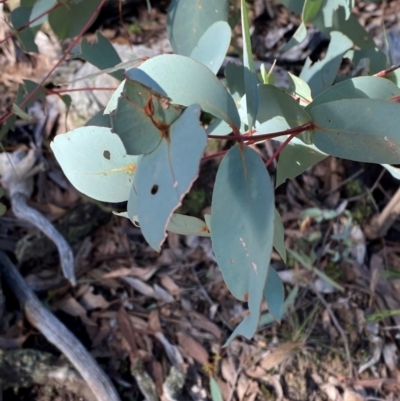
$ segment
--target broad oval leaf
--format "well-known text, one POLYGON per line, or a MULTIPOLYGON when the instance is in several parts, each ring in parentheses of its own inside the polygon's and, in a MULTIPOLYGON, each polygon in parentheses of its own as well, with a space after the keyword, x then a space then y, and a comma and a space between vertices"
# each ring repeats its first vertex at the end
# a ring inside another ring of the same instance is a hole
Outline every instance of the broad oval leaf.
POLYGON ((207 138, 204 128, 199 124, 200 108, 197 104, 188 107, 176 121, 172 124, 168 138, 163 139, 155 151, 142 157, 138 165, 134 183, 138 197, 137 201, 138 217, 143 235, 147 241, 155 250, 159 250, 166 236, 165 231, 174 210, 179 207, 184 196, 190 189, 191 185, 198 176, 200 160, 207 143, 207 138))
POLYGON ((357 77, 339 83, 328 89, 315 98, 305 109, 309 113, 315 107, 321 104, 343 99, 367 98, 378 99, 389 99, 392 97, 400 95, 400 88, 395 85, 394 83, 387 79, 378 77, 357 77))
POLYGON ((190 57, 206 66, 215 74, 217 74, 223 62, 231 41, 231 29, 228 23, 224 21, 218 21, 211 25, 201 37, 197 45, 190 54, 190 57))
POLYGON ((210 236, 210 232, 205 222, 202 220, 195 217, 183 215, 177 213, 173 213, 171 218, 167 226, 166 230, 178 234, 185 235, 210 236))
MULTIPOLYGON (((95 66, 101 70, 105 70, 109 68, 112 68, 121 63, 121 59, 113 46, 109 40, 105 37, 98 31, 96 36, 96 40, 94 43, 90 43, 86 38, 83 39, 79 47, 80 51, 79 57, 87 61, 95 66)), ((110 72, 110 75, 121 81, 123 80, 123 69, 118 70, 110 72)))
POLYGON ((302 142, 298 138, 293 138, 287 146, 283 150, 279 156, 277 167, 276 188, 288 179, 292 179, 301 174, 309 168, 314 165, 325 159, 328 155, 317 148, 313 145, 308 145, 302 142))
POLYGON ((257 120, 256 129, 258 133, 263 134, 279 131, 281 131, 301 125, 311 120, 310 116, 303 109, 287 92, 272 85, 264 85, 259 85, 259 97, 260 101, 259 110, 257 116, 257 120))
POLYGON ((109 115, 108 114, 104 114, 104 109, 101 109, 92 117, 86 122, 85 126, 89 126, 106 127, 111 129, 111 120, 109 115))
MULTIPOLYGON (((200 39, 210 26, 216 22, 221 21, 227 22, 228 18, 228 14, 229 0, 223 0, 204 1, 200 0, 172 0, 168 9, 167 30, 170 42, 175 53, 180 54, 185 56, 189 56, 198 44, 200 39)), ((218 36, 214 39, 218 40, 218 36)))
POLYGON ((168 138, 170 126, 181 115, 182 107, 170 104, 170 100, 140 82, 127 78, 124 87, 122 95, 119 97, 117 108, 112 113, 112 131, 116 133, 121 139, 128 154, 135 155, 147 154, 153 151, 160 143, 163 138, 168 138))
POLYGON ((252 50, 250 32, 249 21, 247 9, 247 5, 245 0, 241 0, 241 17, 243 41, 243 56, 244 78, 246 100, 247 120, 250 131, 254 126, 259 104, 259 95, 257 85, 258 85, 257 74, 256 76, 252 50))
POLYGON ((109 114, 115 110, 116 110, 118 104, 118 100, 121 95, 122 95, 124 88, 126 80, 123 80, 119 85, 115 92, 114 91, 104 111, 104 115, 109 114))
POLYGON ((269 266, 268 273, 264 291, 264 296, 268 304, 268 308, 270 313, 280 322, 283 316, 284 312, 284 287, 281 279, 273 267, 269 266))
POLYGON ((299 101, 301 105, 308 104, 312 101, 311 91, 307 83, 300 78, 296 76, 289 72, 288 71, 288 75, 290 83, 289 91, 294 94, 300 98, 300 101, 299 101))
POLYGON ((302 21, 296 31, 287 43, 282 47, 281 51, 286 51, 290 49, 295 46, 299 45, 301 43, 306 39, 307 35, 307 29, 304 23, 302 21))
POLYGON ((332 85, 336 77, 341 64, 343 55, 353 46, 353 42, 340 32, 331 32, 331 40, 326 55, 324 59, 313 63, 310 58, 307 58, 299 77, 306 82, 307 82, 311 89, 312 96, 315 97, 332 85))
POLYGON ((235 297, 244 301, 248 301, 249 313, 232 334, 228 342, 239 334, 243 335, 247 338, 251 338, 257 328, 260 314, 260 308, 272 249, 274 225, 274 194, 269 175, 261 158, 255 151, 246 146, 241 150, 237 144, 225 155, 221 163, 217 175, 212 200, 211 234, 213 250, 227 286, 235 297))
POLYGON ((184 106, 189 106, 193 104, 199 104, 203 111, 207 112, 225 121, 231 126, 240 127, 240 120, 234 100, 223 85, 213 73, 206 67, 202 64, 188 57, 177 55, 161 55, 152 58, 144 62, 139 68, 126 71, 126 78, 135 79, 164 96, 170 98, 173 103, 184 106), (141 76, 136 70, 142 71, 141 76))
POLYGON ((356 161, 376 163, 395 164, 400 163, 400 140, 397 129, 400 125, 400 105, 389 101, 374 99, 344 99, 319 105, 311 110, 312 117, 315 124, 314 143, 317 148, 334 156, 356 161))
POLYGON ((304 4, 301 17, 302 17, 302 22, 305 23, 311 22, 316 16, 320 10, 324 0, 305 0, 304 4))
POLYGON ((54 32, 60 40, 73 37, 79 34, 87 22, 93 15, 93 14, 98 12, 98 7, 102 0, 86 0, 74 5, 74 2, 65 2, 59 7, 52 11, 48 16, 49 23, 54 32))
MULTIPOLYGON (((56 5, 57 1, 55 0, 37 0, 35 4, 33 5, 29 20, 32 21, 47 11, 51 9, 56 5)), ((30 27, 33 28, 37 26, 41 26, 44 22, 46 22, 48 18, 47 13, 40 18, 34 22, 30 23, 30 27)))
MULTIPOLYGON (((183 215, 177 213, 173 213, 169 222, 166 229, 167 231, 182 235, 190 235, 205 236, 209 237, 210 233, 208 228, 205 222, 195 217, 183 215)), ((116 215, 129 219, 131 222, 140 223, 137 219, 137 217, 131 209, 130 213, 128 210, 125 212, 112 212, 116 215)))
POLYGON ((241 99, 246 93, 245 83, 244 78, 244 65, 239 65, 233 62, 229 62, 226 66, 224 71, 227 83, 228 88, 232 96, 236 99, 241 99))
POLYGON ((81 127, 67 133, 57 135, 51 145, 56 158, 68 179, 79 191, 92 198, 106 202, 120 202, 127 201, 136 168, 137 156, 128 156, 119 137, 111 133, 110 128, 89 126, 81 127))

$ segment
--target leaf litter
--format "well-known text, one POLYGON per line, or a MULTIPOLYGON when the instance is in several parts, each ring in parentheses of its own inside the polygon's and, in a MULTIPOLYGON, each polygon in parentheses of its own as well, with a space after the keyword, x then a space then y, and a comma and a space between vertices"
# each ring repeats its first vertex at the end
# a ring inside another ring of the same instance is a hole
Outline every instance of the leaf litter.
MULTIPOLYGON (((21 225, 9 211, 0 221, 0 246, 20 258, 22 272, 29 275, 32 285, 41 286, 40 299, 56 314, 103 365, 105 370, 118 386, 124 399, 166 395, 173 400, 175 396, 169 383, 181 383, 182 396, 207 400, 209 378, 214 377, 219 386, 224 400, 355 400, 377 397, 390 400, 399 398, 398 342, 400 317, 387 311, 399 311, 400 252, 395 242, 398 226, 394 226, 384 245, 368 244, 362 233, 368 224, 368 208, 377 213, 375 202, 388 203, 394 182, 385 178, 371 183, 362 173, 360 182, 365 190, 355 194, 353 182, 343 183, 347 177, 347 169, 354 170, 358 165, 328 159, 295 180, 287 182, 277 201, 282 213, 287 247, 295 250, 308 265, 289 259, 287 265, 283 265, 278 255, 273 256, 278 274, 289 277, 285 282, 286 295, 297 285, 300 292, 287 310, 279 326, 275 321, 259 329, 253 340, 235 339, 228 348, 222 348, 223 343, 246 312, 246 304, 238 303, 229 293, 210 253, 210 244, 207 238, 191 241, 176 235, 171 236, 160 255, 151 250, 143 240, 138 229, 123 219, 104 217, 104 207, 109 217, 111 209, 108 205, 94 205, 81 198, 71 186, 63 181, 51 156, 47 155, 52 169, 47 173, 30 202, 57 223, 66 216, 83 223, 90 204, 92 220, 99 222, 81 234, 62 232, 73 246, 77 259, 77 287, 72 290, 61 280, 50 280, 52 276, 42 274, 46 270, 53 274, 57 259, 54 250, 41 242, 41 237, 30 227, 21 225), (342 199, 350 203, 332 220, 300 219, 304 209, 335 210, 342 199), (349 344, 353 373, 349 375, 343 337, 332 317, 333 313, 349 344), (342 294, 316 272, 316 268, 345 289, 342 294), (355 212, 366 210, 367 217, 355 212), (316 295, 324 297, 324 305, 316 295)), ((54 353, 52 346, 20 316, 18 305, 7 305, 1 323, 0 348, 31 349, 54 353)), ((358 8, 361 18, 379 21, 371 24, 371 31, 383 20, 391 26, 395 3, 391 1, 389 13, 374 5, 363 3, 358 8)), ((4 83, 9 85, 16 75, 4 70, 4 83)), ((276 8, 281 21, 293 18, 276 8)), ((262 314, 268 314, 267 304, 262 304, 262 314)))

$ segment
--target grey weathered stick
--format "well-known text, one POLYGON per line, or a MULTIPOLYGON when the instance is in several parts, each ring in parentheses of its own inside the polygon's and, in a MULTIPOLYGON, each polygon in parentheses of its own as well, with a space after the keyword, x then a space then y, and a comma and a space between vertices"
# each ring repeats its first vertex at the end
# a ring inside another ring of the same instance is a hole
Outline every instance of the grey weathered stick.
POLYGON ((0 251, 0 272, 19 301, 25 312, 28 321, 42 333, 48 341, 57 347, 67 358, 81 375, 91 390, 98 401, 121 401, 110 380, 100 368, 94 359, 78 340, 49 310, 44 307, 34 293, 27 285, 22 277, 4 252, 0 251))
POLYGON ((40 171, 41 167, 37 162, 37 154, 32 148, 27 152, 21 150, 17 150, 11 153, 4 152, 0 154, 0 182, 11 202, 12 209, 17 218, 27 221, 39 229, 55 243, 59 252, 61 266, 64 275, 74 286, 76 282, 74 268, 74 260, 72 251, 68 243, 47 219, 36 210, 27 205, 27 199, 29 199, 33 190, 33 176, 40 171))
POLYGON ((45 217, 41 213, 27 205, 27 200, 25 195, 18 193, 11 195, 11 204, 14 215, 19 219, 29 222, 40 230, 51 240, 52 240, 57 247, 59 254, 61 266, 63 274, 70 282, 74 287, 76 283, 74 268, 74 258, 72 250, 70 246, 65 239, 45 217))

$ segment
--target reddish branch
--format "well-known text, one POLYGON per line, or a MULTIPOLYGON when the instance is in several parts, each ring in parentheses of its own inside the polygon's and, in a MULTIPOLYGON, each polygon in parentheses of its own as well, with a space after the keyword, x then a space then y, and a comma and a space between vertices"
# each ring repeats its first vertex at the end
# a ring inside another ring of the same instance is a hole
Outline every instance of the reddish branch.
POLYGON ((59 94, 71 92, 88 91, 114 91, 118 88, 112 87, 82 87, 84 88, 79 88, 67 89, 69 88, 61 89, 46 89, 46 93, 51 94, 59 94))
MULTIPOLYGON (((287 139, 282 143, 276 151, 266 163, 267 167, 272 163, 286 146, 294 137, 302 132, 315 129, 314 122, 308 122, 300 126, 289 129, 284 131, 280 131, 272 133, 259 135, 251 135, 248 133, 241 135, 221 135, 221 136, 209 134, 208 137, 210 139, 219 139, 232 140, 249 145, 263 140, 272 139, 286 135, 289 135, 287 139)), ((203 157, 202 161, 208 160, 217 157, 222 156, 228 151, 224 150, 211 155, 203 157)), ((252 134, 255 132, 253 129, 252 134)))
POLYGON ((384 77, 390 73, 400 68, 400 63, 398 64, 397 64, 375 74, 373 75, 379 77, 384 77))
MULTIPOLYGON (((55 9, 56 9, 62 5, 62 3, 57 3, 57 4, 44 12, 33 19, 24 24, 23 25, 6 36, 4 39, 0 40, 0 44, 4 43, 12 37, 17 33, 30 26, 30 25, 49 13, 55 9)), ((0 3, 5 3, 5 1, 0 1, 0 3)))
POLYGON ((297 134, 292 134, 288 136, 288 137, 278 148, 271 157, 266 163, 265 166, 268 167, 278 156, 287 145, 297 134))
MULTIPOLYGON (((83 35, 87 29, 91 26, 95 19, 98 13, 103 6, 106 0, 101 0, 95 11, 88 20, 80 32, 73 41, 72 40, 63 54, 54 66, 46 75, 36 87, 18 106, 21 107, 25 105, 31 98, 33 98, 44 83, 52 74, 55 70, 66 58, 75 45, 76 45, 83 35)), ((0 118, 0 124, 3 123, 15 113, 12 111, 0 118)))

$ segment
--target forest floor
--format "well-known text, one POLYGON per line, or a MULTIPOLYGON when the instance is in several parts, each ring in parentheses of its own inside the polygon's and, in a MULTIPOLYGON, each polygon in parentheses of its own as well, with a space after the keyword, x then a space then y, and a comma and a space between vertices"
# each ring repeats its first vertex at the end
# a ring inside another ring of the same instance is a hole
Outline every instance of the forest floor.
MULTIPOLYGON (((138 228, 125 219, 112 215, 115 205, 101 204, 81 195, 67 182, 54 158, 49 145, 56 132, 62 132, 64 123, 57 117, 47 120, 39 133, 43 136, 42 152, 46 169, 34 178, 35 189, 29 205, 43 213, 71 243, 76 257, 77 286, 73 289, 61 278, 57 250, 37 230, 17 219, 9 208, 0 219, 0 250, 6 251, 43 302, 77 337, 96 359, 115 385, 123 401, 143 400, 143 394, 130 370, 130 354, 134 352, 160 393, 171 368, 170 353, 182 357, 186 375, 182 399, 210 400, 209 381, 212 376, 218 383, 225 401, 308 400, 400 400, 399 340, 400 336, 400 227, 398 218, 385 233, 374 239, 374 224, 398 189, 398 183, 383 167, 328 158, 300 176, 281 185, 276 192, 276 204, 283 218, 286 248, 294 250, 285 265, 276 253, 271 261, 285 283, 287 310, 281 323, 271 320, 265 303, 258 332, 251 341, 238 337, 226 348, 224 342, 246 314, 246 306, 231 295, 215 262, 209 239, 170 234, 159 254, 146 244, 138 228), (320 279, 314 268, 321 270, 335 282, 336 287, 320 279)), ((314 47, 299 47, 283 57, 279 50, 295 31, 300 19, 272 1, 266 10, 262 1, 254 1, 252 7, 254 55, 257 59, 270 64, 276 58, 278 67, 299 71, 306 57, 323 57, 328 42, 322 37, 314 47)), ((115 44, 133 49, 147 46, 167 52, 165 26, 168 0, 154 2, 152 12, 148 14, 145 1, 130 2, 122 8, 122 18, 116 5, 111 4, 99 17, 87 37, 92 37, 98 28, 115 44)), ((50 355, 65 363, 58 350, 30 325, 9 288, 3 283, 5 307, 0 318, 0 378, 8 368, 1 361, 5 352, 22 358, 24 349, 50 355)), ((400 1, 358 2, 355 12, 359 19, 378 40, 384 29, 397 29, 400 17, 400 1)), ((6 112, 20 79, 40 76, 47 63, 10 63, 10 53, 0 53, 0 113, 6 112)), ((62 387, 49 389, 45 384, 31 384, 24 388, 16 383, 3 391, 3 400, 62 401, 82 399, 62 387)), ((190 194, 184 205, 190 212, 200 215, 209 210, 213 180, 219 159, 201 166, 201 181, 190 194)), ((6 151, 29 147, 38 124, 21 124, 15 132, 2 139, 6 151)), ((274 145, 269 143, 258 150, 270 155, 274 145)))

